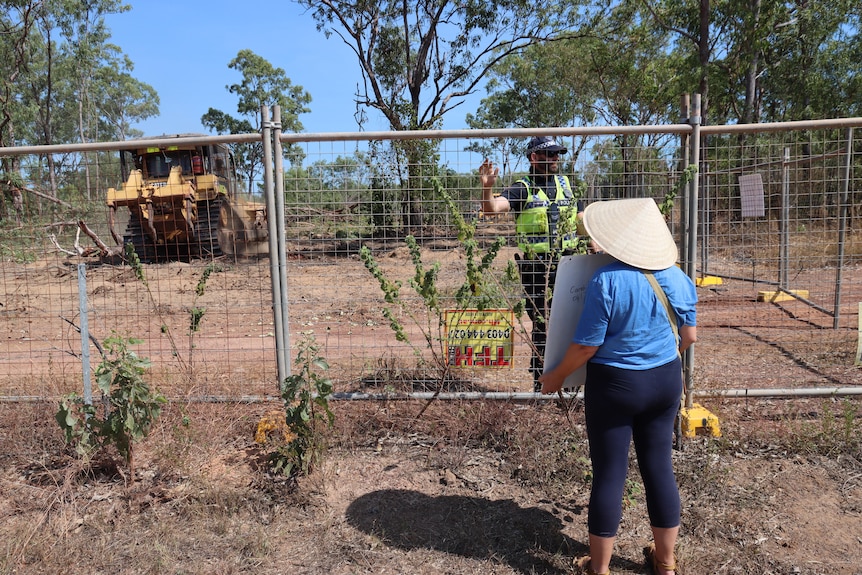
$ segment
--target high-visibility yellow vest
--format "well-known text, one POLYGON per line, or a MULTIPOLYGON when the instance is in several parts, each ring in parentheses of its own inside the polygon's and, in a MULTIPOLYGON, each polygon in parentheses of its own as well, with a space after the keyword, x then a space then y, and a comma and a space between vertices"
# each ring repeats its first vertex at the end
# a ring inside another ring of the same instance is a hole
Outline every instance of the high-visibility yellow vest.
POLYGON ((552 241, 555 248, 560 250, 577 248, 577 204, 567 178, 558 174, 555 178, 556 196, 551 201, 543 189, 533 185, 528 176, 518 181, 527 188, 528 197, 516 219, 516 230, 519 240, 519 246, 524 252, 547 253, 551 251, 552 241), (558 237, 557 230, 563 218, 569 219, 568 231, 562 237, 558 237), (555 218, 553 222, 549 216, 549 211, 555 218), (556 205, 557 210, 552 209, 552 205, 556 205))

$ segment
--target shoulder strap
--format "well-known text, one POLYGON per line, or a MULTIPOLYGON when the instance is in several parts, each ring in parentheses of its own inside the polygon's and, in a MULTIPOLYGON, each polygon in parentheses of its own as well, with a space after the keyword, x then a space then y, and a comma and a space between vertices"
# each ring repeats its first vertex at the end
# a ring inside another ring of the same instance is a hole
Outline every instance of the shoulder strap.
POLYGON ((677 322, 673 320, 676 316, 671 307, 666 294, 651 271, 641 270, 646 277, 657 296, 659 301, 663 304, 667 314, 667 318, 671 327, 677 347, 677 353, 680 339, 677 322))
POLYGON ((555 177, 559 189, 563 191, 566 194, 572 194, 571 186, 570 186, 567 178, 563 175, 557 174, 555 177))

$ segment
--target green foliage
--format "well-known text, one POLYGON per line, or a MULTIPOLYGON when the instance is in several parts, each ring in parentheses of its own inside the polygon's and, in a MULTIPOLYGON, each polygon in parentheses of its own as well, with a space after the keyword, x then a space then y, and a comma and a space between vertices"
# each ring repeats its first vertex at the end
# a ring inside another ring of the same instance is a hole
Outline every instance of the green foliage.
POLYGON ((857 455, 862 447, 862 412, 856 402, 845 398, 838 403, 831 400, 823 401, 820 417, 796 424, 791 422, 789 432, 790 444, 795 451, 801 453, 818 454, 831 457, 841 454, 857 455))
MULTIPOLYGON (((598 38, 580 38, 534 45, 521 52, 507 56, 494 65, 489 72, 486 87, 488 94, 481 102, 476 112, 466 114, 466 124, 475 129, 489 129, 505 127, 588 125, 596 121, 596 110, 605 109, 593 105, 600 92, 600 83, 592 65, 593 51, 599 46, 598 38), (572 66, 571 62, 579 62, 578 66, 572 66)), ((524 157, 525 137, 473 141, 467 149, 488 157, 502 156, 501 165, 512 165, 524 157)), ((587 141, 587 137, 573 137, 569 143, 571 154, 562 159, 564 170, 570 160, 573 164, 587 141)))
MULTIPOLYGON (((263 106, 279 105, 281 113, 281 125, 284 132, 299 132, 304 129, 298 115, 311 111, 306 107, 312 98, 301 86, 292 84, 284 69, 275 67, 265 59, 248 49, 242 49, 227 67, 240 73, 242 77, 240 82, 226 86, 227 90, 238 97, 237 109, 238 117, 210 107, 200 120, 203 125, 219 134, 229 134, 258 132, 260 128, 260 111, 263 106)), ((254 193, 253 184, 263 165, 263 151, 260 143, 232 145, 238 171, 243 175, 248 193, 254 193)), ((286 146, 284 151, 291 163, 299 163, 302 157, 302 150, 295 146, 286 146)))
MULTIPOLYGON (((858 64, 862 45, 858 1, 836 0, 829 2, 718 2, 663 0, 647 3, 627 0, 610 4, 603 14, 601 3, 589 2, 582 7, 584 19, 574 20, 567 34, 553 42, 540 42, 497 60, 487 75, 487 94, 476 113, 467 115, 468 126, 479 128, 539 126, 590 125, 598 119, 609 125, 673 123, 679 120, 679 96, 686 93, 703 94, 701 114, 706 124, 748 123, 858 116, 860 109, 858 64)), ((488 156, 515 148, 517 144, 508 140, 475 143, 472 148, 488 156)), ((627 146, 652 146, 656 144, 635 136, 627 146)))
POLYGON ((630 507, 636 505, 639 497, 643 492, 643 486, 638 480, 630 478, 626 478, 622 502, 624 507, 630 507))
POLYGON ((19 188, 24 187, 25 183, 20 173, 16 171, 12 171, 8 172, 0 172, 0 181, 4 190, 7 188, 19 188))
MULTIPOLYGON (((66 1, 38 2, 5 2, 0 21, 5 32, 0 39, 0 58, 4 63, 0 106, 4 111, 0 141, 1 145, 30 144, 56 144, 85 141, 121 140, 141 134, 130 125, 158 113, 158 97, 152 87, 132 77, 133 64, 118 46, 109 42, 111 35, 105 21, 106 16, 126 12, 131 8, 120 0, 94 0, 83 3, 66 1), (7 139, 14 135, 14 143, 7 139)), ((54 164, 56 180, 60 180, 69 175, 68 167, 54 164)))
POLYGON ((124 247, 124 252, 127 263, 129 264, 137 280, 141 282, 144 286, 148 288, 148 284, 142 263, 132 243, 127 243, 124 247))
MULTIPOLYGON (((195 302, 205 294, 207 282, 212 274, 224 271, 224 267, 216 263, 210 263, 205 268, 200 277, 198 282, 195 287, 195 302)), ((190 315, 189 334, 190 336, 199 331, 201 322, 206 312, 206 308, 195 305, 190 310, 190 315)))
POLYGON ((337 34, 359 59, 357 63, 363 77, 356 103, 363 107, 379 110, 386 118, 393 130, 430 129, 437 127, 446 113, 461 103, 466 95, 472 92, 493 64, 508 53, 517 53, 532 44, 539 44, 575 27, 585 20, 579 3, 547 5, 538 9, 534 4, 505 0, 489 2, 451 2, 437 3, 424 0, 414 4, 390 1, 356 3, 345 0, 322 3, 300 0, 300 4, 308 8, 324 35, 337 34))
POLYGON ((92 404, 85 403, 84 398, 72 393, 61 399, 55 418, 64 434, 66 443, 72 445, 80 456, 88 460, 93 453, 101 446, 100 427, 101 422, 96 418, 97 408, 92 404))
MULTIPOLYGON (((474 91, 495 63, 508 54, 517 54, 529 46, 555 39, 589 19, 590 10, 581 10, 581 2, 551 4, 540 7, 519 1, 497 0, 490 2, 435 2, 423 0, 415 4, 386 0, 374 3, 339 0, 325 3, 299 0, 300 4, 307 7, 324 35, 337 34, 358 58, 358 67, 363 78, 357 93, 358 116, 361 124, 367 108, 380 111, 394 131, 439 129, 447 112, 464 103, 464 98, 474 91)), ((395 199, 401 206, 401 225, 411 234, 435 216, 426 212, 429 177, 441 177, 436 160, 438 143, 417 139, 392 142, 398 170, 393 173, 401 174, 400 193, 395 199)), ((393 218, 380 217, 379 225, 397 225, 393 218)), ((379 194, 381 203, 388 206, 386 194, 379 194)))
MULTIPOLYGON (((367 246, 363 245, 360 249, 360 259, 374 278, 377 279, 386 302, 390 304, 395 304, 403 308, 403 303, 401 302, 399 292, 402 286, 402 282, 398 280, 390 280, 376 262, 371 251, 367 246)), ((409 339, 403 326, 394 315, 390 307, 384 307, 382 311, 384 317, 388 320, 397 340, 405 343, 409 343, 409 339)))
MULTIPOLYGON (((440 185, 438 181, 434 181, 435 189, 438 196, 442 198, 456 226, 458 238, 465 250, 466 262, 465 280, 455 294, 456 306, 461 309, 473 307, 479 310, 489 309, 503 303, 499 294, 495 288, 497 284, 489 271, 499 252, 506 244, 506 239, 498 236, 483 255, 479 245, 475 238, 475 226, 467 223, 446 189, 440 185)), ((507 269, 506 280, 517 281, 517 269, 507 269)))
POLYGON ((689 185, 696 175, 697 171, 697 165, 691 164, 684 169, 675 187, 669 190, 658 205, 660 211, 666 218, 670 216, 673 208, 676 197, 682 192, 684 192, 685 187, 689 185))
POLYGON ((206 312, 206 307, 192 307, 190 311, 190 319, 189 330, 190 334, 193 333, 198 332, 200 328, 200 324, 206 312))
POLYGON ((7 227, 4 222, 0 222, 0 261, 12 261, 18 263, 29 263, 35 261, 37 257, 37 252, 32 247, 42 233, 37 230, 28 230, 19 226, 11 227, 7 227), (35 238, 30 234, 36 234, 35 238))
POLYGON ((73 444, 78 453, 87 458, 96 450, 109 445, 114 446, 130 467, 130 476, 134 479, 134 445, 146 437, 160 416, 162 405, 166 403, 164 396, 151 390, 143 377, 150 365, 149 360, 138 355, 128 347, 142 342, 132 338, 125 339, 113 334, 102 343, 106 353, 95 373, 97 385, 107 402, 107 414, 100 419, 96 407, 84 403, 82 398, 73 393, 62 399, 56 417, 68 443, 73 444))
POLYGON ((286 378, 281 387, 281 394, 285 411, 285 420, 290 439, 269 455, 269 461, 273 471, 289 476, 300 474, 307 475, 320 460, 325 449, 324 430, 332 428, 334 421, 334 415, 329 407, 329 398, 333 390, 331 380, 323 374, 329 367, 325 360, 319 356, 319 349, 310 336, 300 341, 295 362, 298 372, 286 378))
POLYGON ((213 273, 221 272, 225 270, 220 264, 214 263, 210 263, 205 268, 195 288, 195 292, 197 297, 203 296, 206 290, 206 285, 209 278, 213 273))
POLYGON ((429 310, 437 313, 441 313, 439 297, 440 295, 436 283, 439 273, 440 266, 436 262, 429 270, 425 270, 421 257, 420 249, 414 237, 409 235, 405 241, 408 247, 414 267, 415 271, 413 278, 409 282, 414 291, 422 298, 425 305, 429 310))
MULTIPOLYGON (((390 279, 378 265, 370 249, 366 245, 360 248, 360 258, 366 268, 378 282, 386 304, 382 311, 398 341, 409 344, 418 356, 423 349, 430 349, 436 366, 445 372, 447 362, 443 347, 444 310, 441 304, 442 295, 437 284, 439 267, 436 263, 427 269, 422 261, 420 247, 412 235, 405 238, 415 272, 407 283, 421 299, 427 313, 425 318, 418 317, 405 300, 401 298, 402 281, 390 279), (421 331, 424 341, 422 346, 416 346, 409 338, 397 311, 411 320, 421 331)), ((454 295, 455 307, 459 309, 473 308, 483 310, 498 307, 509 307, 505 297, 499 290, 499 281, 491 272, 491 266, 506 242, 505 238, 497 238, 484 254, 475 238, 475 227, 466 222, 449 194, 442 186, 438 179, 433 179, 432 183, 436 194, 446 207, 458 231, 458 237, 465 251, 466 267, 465 279, 454 295)), ((517 281, 518 273, 510 261, 504 281, 517 281)), ((524 308, 523 300, 514 306, 519 317, 524 308)))

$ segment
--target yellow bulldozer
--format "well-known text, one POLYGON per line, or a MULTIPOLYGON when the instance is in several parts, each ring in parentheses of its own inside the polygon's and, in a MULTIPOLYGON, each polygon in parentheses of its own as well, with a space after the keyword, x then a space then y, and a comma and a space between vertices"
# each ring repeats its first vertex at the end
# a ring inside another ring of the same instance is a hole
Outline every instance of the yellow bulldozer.
POLYGON ((111 235, 119 245, 132 244, 141 261, 152 262, 213 257, 222 255, 255 256, 268 254, 268 237, 266 205, 241 198, 232 156, 226 144, 177 144, 176 138, 198 135, 190 134, 147 139, 144 147, 120 151, 120 162, 124 183, 122 187, 108 189, 107 202, 111 235), (115 228, 119 219, 117 210, 121 207, 129 208, 128 221, 121 239, 115 228), (164 143, 152 144, 163 139, 164 143))

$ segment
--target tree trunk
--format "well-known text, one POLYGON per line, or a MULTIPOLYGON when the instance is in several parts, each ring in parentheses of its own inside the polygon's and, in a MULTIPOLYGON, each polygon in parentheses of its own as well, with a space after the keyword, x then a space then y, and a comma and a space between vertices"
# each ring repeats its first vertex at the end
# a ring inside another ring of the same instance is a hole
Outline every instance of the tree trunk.
POLYGON ((746 71, 745 82, 745 100, 742 118, 743 123, 752 123, 760 116, 757 113, 756 98, 757 78, 759 71, 759 61, 760 51, 755 40, 757 33, 760 18, 761 0, 750 0, 751 18, 751 34, 749 44, 751 51, 749 55, 749 64, 746 71))

